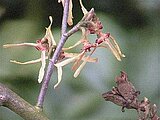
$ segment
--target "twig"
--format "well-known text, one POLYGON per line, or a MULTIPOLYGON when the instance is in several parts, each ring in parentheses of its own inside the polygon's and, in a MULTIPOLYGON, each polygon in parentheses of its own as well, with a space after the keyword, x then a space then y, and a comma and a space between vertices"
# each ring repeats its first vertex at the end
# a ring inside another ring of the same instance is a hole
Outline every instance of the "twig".
POLYGON ((34 106, 31 105, 15 93, 8 88, 2 84, 0 82, 0 106, 3 106, 8 108, 22 117, 23 119, 28 120, 49 120, 41 111, 34 106))
POLYGON ((42 108, 43 106, 44 98, 46 94, 49 82, 51 78, 51 76, 53 72, 54 65, 59 56, 60 52, 62 49, 67 38, 68 37, 64 36, 65 31, 66 33, 67 25, 68 14, 69 8, 69 1, 71 0, 65 0, 65 3, 63 13, 62 28, 62 33, 61 38, 56 50, 55 51, 55 52, 52 58, 49 63, 46 74, 45 73, 45 77, 43 81, 45 81, 42 84, 42 86, 39 94, 37 103, 37 107, 42 108))
POLYGON ((69 0, 66 0, 65 3, 63 15, 62 26, 62 31, 61 31, 62 33, 60 41, 56 49, 52 58, 49 63, 44 79, 42 85, 40 92, 38 97, 37 104, 36 106, 42 109, 43 108, 43 104, 44 100, 47 90, 49 82, 51 78, 52 72, 53 74, 54 65, 56 62, 65 43, 68 38, 69 37, 73 34, 78 31, 83 24, 84 22, 82 21, 88 21, 92 18, 94 14, 94 10, 93 8, 83 17, 81 21, 70 30, 66 33, 67 25, 68 14, 69 4, 69 0))

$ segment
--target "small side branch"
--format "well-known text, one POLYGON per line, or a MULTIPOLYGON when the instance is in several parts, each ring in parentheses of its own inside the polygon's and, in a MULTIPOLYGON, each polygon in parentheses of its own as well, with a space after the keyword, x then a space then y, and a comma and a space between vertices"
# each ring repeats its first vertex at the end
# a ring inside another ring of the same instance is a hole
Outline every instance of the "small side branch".
POLYGON ((62 35, 65 34, 67 27, 67 23, 69 8, 69 4, 70 0, 65 0, 64 8, 63 12, 62 27, 62 33, 60 41, 51 60, 50 61, 48 66, 47 71, 45 75, 45 77, 43 81, 45 81, 42 84, 42 86, 39 94, 37 103, 37 107, 42 108, 43 106, 44 99, 46 94, 49 82, 51 78, 51 76, 53 72, 54 65, 59 56, 60 52, 62 49, 62 48, 64 45, 67 38, 67 36, 62 35))
POLYGON ((61 38, 59 42, 52 58, 49 63, 44 79, 42 85, 38 98, 37 103, 37 105, 35 105, 41 109, 43 108, 43 104, 46 93, 48 88, 49 82, 51 78, 52 72, 53 74, 54 65, 56 62, 65 43, 68 38, 69 37, 80 29, 80 27, 84 25, 84 21, 88 21, 92 18, 95 13, 94 14, 94 9, 92 8, 82 19, 82 20, 70 30, 66 33, 67 25, 68 14, 69 6, 69 1, 71 0, 65 0, 65 4, 64 8, 62 24, 62 29, 61 38))
POLYGON ((15 93, 8 88, 2 84, 0 82, 0 106, 3 106, 8 108, 22 117, 23 119, 28 120, 49 120, 44 114, 44 113, 34 106, 31 105, 15 93))

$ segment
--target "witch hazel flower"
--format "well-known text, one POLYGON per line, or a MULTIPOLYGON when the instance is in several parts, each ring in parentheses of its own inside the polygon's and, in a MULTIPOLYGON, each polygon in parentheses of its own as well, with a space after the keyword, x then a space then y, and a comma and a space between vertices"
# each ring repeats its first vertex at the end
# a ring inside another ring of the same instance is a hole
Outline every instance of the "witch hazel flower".
POLYGON ((73 63, 72 70, 75 71, 74 74, 75 79, 80 73, 82 69, 83 69, 87 62, 97 62, 98 60, 97 58, 93 58, 91 57, 94 52, 95 52, 97 48, 107 48, 111 51, 118 61, 121 61, 121 58, 126 56, 121 52, 121 51, 119 46, 115 39, 112 37, 110 33, 104 33, 102 32, 103 26, 101 22, 94 12, 94 14, 92 18, 88 20, 85 17, 88 12, 84 7, 82 4, 82 1, 80 0, 80 3, 82 11, 84 15, 84 19, 81 20, 82 24, 79 30, 81 30, 82 34, 82 38, 74 44, 74 45, 67 48, 63 48, 64 51, 77 47, 77 46, 82 44, 81 52, 80 53, 76 55, 72 55, 68 58, 67 59, 67 55, 64 55, 66 59, 64 59, 61 61, 56 61, 58 62, 54 65, 57 67, 58 75, 58 81, 54 88, 56 88, 59 84, 61 82, 62 76, 63 67, 68 64, 73 63), (91 42, 88 38, 88 36, 91 34, 95 34, 97 37, 94 42, 91 42))
POLYGON ((93 52, 93 51, 91 52, 91 48, 93 47, 89 41, 88 41, 87 37, 88 33, 86 33, 85 29, 81 28, 82 32, 82 39, 81 39, 74 45, 67 48, 63 48, 62 50, 68 50, 73 48, 81 44, 83 44, 83 45, 82 49, 80 53, 68 53, 64 52, 63 55, 64 55, 66 59, 65 59, 61 61, 56 61, 58 62, 54 65, 57 67, 58 77, 58 81, 54 87, 55 89, 58 86, 62 79, 62 70, 63 72, 62 68, 66 65, 72 63, 73 63, 72 70, 75 71, 74 74, 75 79, 80 73, 82 69, 83 69, 87 62, 93 62, 91 63, 97 62, 98 59, 96 58, 91 58, 91 56, 93 52), (86 54, 87 52, 90 52, 92 53, 91 54, 87 55, 86 54))
POLYGON ((62 70, 64 66, 68 64, 73 63, 72 70, 76 71, 75 72, 74 75, 75 79, 80 73, 83 68, 87 62, 91 62, 92 63, 97 62, 97 58, 92 58, 89 56, 85 56, 85 51, 80 52, 82 53, 69 53, 65 52, 60 55, 60 56, 62 55, 65 57, 61 60, 58 60, 56 64, 55 65, 57 69, 58 75, 58 81, 54 86, 54 88, 57 88, 60 83, 62 79, 62 76, 63 70, 62 70), (83 61, 81 65, 80 66, 81 61, 83 61))
POLYGON ((37 40, 36 43, 27 43, 13 44, 9 44, 3 45, 4 48, 8 48, 17 47, 24 46, 33 47, 37 49, 39 51, 41 51, 41 57, 38 59, 25 62, 21 62, 13 60, 10 60, 10 62, 22 65, 32 64, 36 63, 41 62, 41 67, 39 71, 38 82, 39 83, 41 83, 42 82, 45 71, 46 61, 46 59, 48 59, 50 54, 54 51, 56 44, 55 39, 54 41, 53 35, 51 31, 52 21, 53 21, 51 16, 49 16, 50 24, 46 29, 46 33, 45 36, 41 39, 37 40))
POLYGON ((111 34, 107 32, 108 33, 104 33, 102 32, 103 26, 101 22, 97 16, 95 15, 97 14, 94 14, 91 20, 86 22, 84 26, 84 27, 89 34, 93 34, 97 35, 97 40, 96 38, 95 43, 95 44, 91 46, 93 47, 97 47, 95 48, 100 47, 109 48, 114 55, 117 59, 119 61, 121 61, 121 58, 126 56, 124 54, 123 55, 118 44, 114 38, 115 37, 111 36, 111 34))
POLYGON ((114 38, 114 37, 111 36, 110 33, 101 33, 97 36, 100 38, 97 38, 95 42, 97 46, 101 46, 102 44, 107 46, 105 47, 108 48, 109 48, 114 55, 118 61, 121 61, 121 58, 126 56, 122 53, 118 44, 114 38))
MULTIPOLYGON (((78 40, 75 44, 71 46, 66 48, 62 48, 59 57, 56 62, 56 64, 54 64, 57 69, 58 75, 58 80, 56 84, 55 83, 54 88, 57 88, 60 83, 62 79, 63 71, 63 67, 71 63, 73 63, 72 68, 71 68, 74 72, 74 77, 76 78, 87 63, 88 62, 94 63, 98 61, 98 58, 93 58, 91 57, 94 52, 95 52, 97 48, 109 48, 114 55, 117 59, 117 60, 121 61, 121 58, 126 56, 121 52, 121 51, 116 41, 110 34, 111 33, 104 33, 102 32, 103 26, 101 22, 94 12, 91 14, 86 10, 82 3, 82 0, 79 0, 82 11, 84 15, 83 19, 77 24, 82 24, 77 28, 82 31, 82 36, 80 40, 78 40), (65 51, 75 48, 76 46, 82 45, 81 49, 79 53, 69 53, 65 51), (95 34, 97 37, 94 42, 92 42, 87 38, 91 34, 95 34)), ((52 21, 52 17, 49 17, 50 21, 50 24, 48 28, 46 28, 46 32, 45 36, 41 39, 36 41, 36 43, 30 43, 12 44, 8 44, 3 46, 6 48, 13 47, 26 46, 30 46, 35 48, 39 51, 41 51, 41 58, 39 59, 26 62, 10 61, 17 64, 31 64, 39 62, 43 63, 42 64, 39 72, 39 76, 38 80, 39 84, 43 79, 46 62, 45 60, 52 56, 56 47, 56 43, 54 40, 51 30, 52 21)), ((69 11, 68 22, 69 26, 73 24, 72 7, 72 0, 70 0, 69 11)), ((64 7, 64 4, 65 0, 61 0, 57 1, 62 3, 64 7)))

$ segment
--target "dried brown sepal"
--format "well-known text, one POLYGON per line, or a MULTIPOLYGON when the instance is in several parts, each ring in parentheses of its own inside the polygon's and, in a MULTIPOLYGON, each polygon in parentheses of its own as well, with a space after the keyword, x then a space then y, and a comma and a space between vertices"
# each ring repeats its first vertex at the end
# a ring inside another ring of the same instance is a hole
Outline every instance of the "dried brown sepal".
POLYGON ((118 93, 119 94, 123 96, 125 100, 126 99, 129 103, 130 101, 130 103, 137 100, 139 98, 137 98, 139 94, 137 93, 139 93, 135 88, 132 83, 128 80, 128 78, 127 74, 123 71, 121 71, 121 75, 115 78, 117 79, 115 80, 117 85, 118 93))
POLYGON ((122 111, 124 111, 124 108, 131 109, 136 109, 138 114, 138 120, 160 120, 160 118, 157 114, 157 106, 155 104, 151 104, 151 102, 145 97, 141 102, 138 98, 138 96, 140 93, 141 92, 137 91, 136 90, 132 83, 128 80, 128 76, 126 72, 121 71, 121 75, 117 77, 116 78, 115 83, 116 81, 117 86, 112 88, 112 90, 108 92, 102 94, 102 97, 107 101, 113 102, 115 104, 119 106, 122 106, 122 111))
POLYGON ((113 102, 115 104, 119 106, 122 106, 122 111, 124 111, 124 108, 131 109, 138 109, 138 103, 137 102, 133 102, 129 104, 126 103, 129 102, 125 99, 124 98, 124 97, 117 93, 117 88, 113 87, 112 91, 107 92, 102 94, 102 97, 107 101, 113 102))
POLYGON ((150 101, 145 97, 140 103, 139 105, 138 112, 139 120, 160 120, 160 117, 158 117, 157 112, 157 107, 154 103, 153 106, 150 101))

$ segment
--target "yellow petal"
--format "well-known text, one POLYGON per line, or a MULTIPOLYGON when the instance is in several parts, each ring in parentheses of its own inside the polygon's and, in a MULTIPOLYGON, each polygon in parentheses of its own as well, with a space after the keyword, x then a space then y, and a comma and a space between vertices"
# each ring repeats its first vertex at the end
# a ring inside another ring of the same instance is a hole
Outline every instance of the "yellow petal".
POLYGON ((88 12, 84 6, 83 7, 82 0, 79 0, 81 7, 81 9, 84 15, 86 15, 88 12))
POLYGON ((55 64, 55 66, 64 66, 76 60, 79 56, 74 56, 76 57, 69 58, 61 62, 55 64))
POLYGON ((72 70, 76 70, 80 64, 81 61, 85 54, 85 51, 83 51, 83 52, 79 54, 79 56, 75 62, 72 67, 72 70))
POLYGON ((14 47, 25 46, 36 47, 38 45, 34 43, 21 43, 19 44, 9 44, 3 45, 3 48, 9 48, 14 47))
POLYGON ((45 58, 45 51, 42 51, 41 54, 41 60, 42 64, 40 69, 38 79, 38 83, 41 83, 43 79, 45 71, 45 67, 46 63, 45 58))
POLYGON ((36 59, 38 60, 33 60, 25 62, 21 62, 13 60, 10 60, 10 62, 17 64, 23 65, 32 64, 36 63, 41 61, 41 59, 36 59))
MULTIPOLYGON (((68 25, 71 25, 69 26, 73 25, 73 19, 72 21, 73 17, 72 11, 73 5, 72 0, 70 0, 69 7, 69 8, 68 20, 67 21, 68 25)), ((64 4, 65 0, 58 0, 59 4, 61 1, 64 8, 64 4)))
POLYGON ((54 85, 54 89, 59 85, 62 79, 62 67, 60 66, 55 66, 57 67, 58 77, 58 82, 54 85))
POLYGON ((79 67, 75 72, 74 75, 75 78, 79 75, 81 71, 87 62, 87 58, 79 67))
MULTIPOLYGON (((80 54, 78 53, 69 53, 65 52, 64 54, 66 58, 69 58, 74 57, 80 54)), ((97 62, 99 60, 97 58, 93 58, 89 57, 87 60, 87 62, 97 62)), ((83 57, 82 59, 83 61, 86 60, 86 57, 83 57)), ((78 58, 77 57, 77 59, 78 59, 78 58)))
POLYGON ((73 5, 72 0, 70 0, 69 7, 68 22, 67 20, 69 26, 73 25, 73 16, 72 11, 73 5))
MULTIPOLYGON (((10 60, 11 64, 12 63, 23 65, 34 64, 40 62, 41 62, 41 58, 39 59, 33 60, 25 62, 21 62, 13 60, 10 60)), ((48 59, 47 55, 45 58, 46 59, 48 59)))
POLYGON ((121 58, 118 52, 113 46, 109 40, 110 39, 105 39, 108 40, 104 42, 108 45, 108 46, 111 51, 117 59, 119 61, 121 61, 121 58))
POLYGON ((74 45, 67 48, 62 48, 62 50, 67 51, 65 50, 69 50, 73 48, 74 48, 80 44, 81 44, 81 41, 79 41, 74 44, 74 45))
POLYGON ((115 39, 111 36, 110 37, 114 45, 121 57, 125 57, 124 53, 123 55, 118 44, 115 39))
MULTIPOLYGON (((92 62, 93 63, 98 61, 98 58, 93 58, 89 57, 87 60, 87 62, 92 62)), ((82 60, 85 61, 86 57, 83 57, 82 60)))
POLYGON ((44 37, 44 38, 41 39, 47 39, 48 40, 49 48, 51 48, 51 46, 56 46, 56 42, 55 41, 52 33, 51 28, 53 21, 52 17, 50 16, 49 15, 50 25, 49 24, 48 28, 46 28, 46 33, 44 37))

